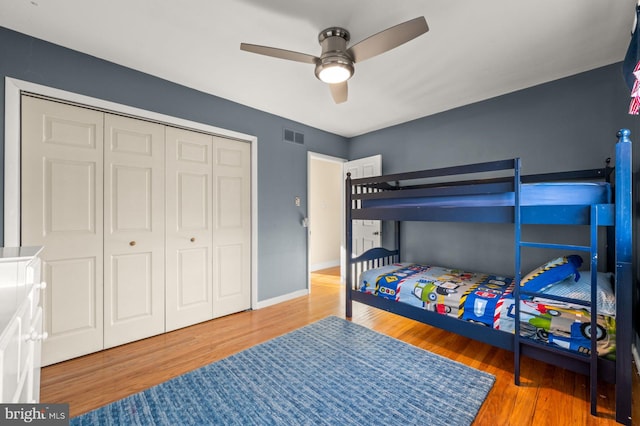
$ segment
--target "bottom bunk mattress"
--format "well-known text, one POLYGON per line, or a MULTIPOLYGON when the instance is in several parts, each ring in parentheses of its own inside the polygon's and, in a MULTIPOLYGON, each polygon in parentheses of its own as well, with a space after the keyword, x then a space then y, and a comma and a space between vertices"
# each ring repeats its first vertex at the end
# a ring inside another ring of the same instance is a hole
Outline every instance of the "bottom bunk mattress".
MULTIPOLYGON (((478 324, 511 333, 515 332, 515 301, 513 295, 514 285, 513 278, 450 268, 409 263, 395 263, 379 268, 367 270, 361 274, 357 290, 366 293, 392 300, 478 324)), ((590 336, 590 311, 581 306, 569 305, 539 298, 520 301, 521 335, 551 345, 588 355, 591 347, 590 336)), ((615 356, 615 308, 602 303, 599 296, 598 311, 606 314, 598 314, 597 347, 599 355, 611 358, 615 356)), ((570 285, 573 291, 579 285, 570 285)), ((547 291, 552 294, 551 287, 547 291)))

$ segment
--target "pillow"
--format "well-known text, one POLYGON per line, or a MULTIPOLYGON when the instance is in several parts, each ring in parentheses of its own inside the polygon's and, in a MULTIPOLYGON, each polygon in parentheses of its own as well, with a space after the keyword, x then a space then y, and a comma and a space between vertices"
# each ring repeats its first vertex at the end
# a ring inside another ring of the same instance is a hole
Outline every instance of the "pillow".
MULTIPOLYGON (((591 276, 590 271, 584 271, 581 277, 576 282, 573 278, 568 278, 551 286, 543 293, 547 294, 588 301, 591 299, 591 276)), ((616 302, 612 284, 613 274, 611 273, 597 272, 597 313, 614 317, 616 313, 616 302)), ((541 297, 533 300, 550 304, 561 305, 563 302, 552 301, 541 297)), ((581 305, 577 308, 583 308, 581 305)))
POLYGON ((520 283, 522 290, 532 292, 540 292, 552 285, 570 277, 577 281, 580 276, 578 269, 582 264, 583 260, 579 255, 570 255, 554 259, 539 267, 532 271, 523 278, 520 283))

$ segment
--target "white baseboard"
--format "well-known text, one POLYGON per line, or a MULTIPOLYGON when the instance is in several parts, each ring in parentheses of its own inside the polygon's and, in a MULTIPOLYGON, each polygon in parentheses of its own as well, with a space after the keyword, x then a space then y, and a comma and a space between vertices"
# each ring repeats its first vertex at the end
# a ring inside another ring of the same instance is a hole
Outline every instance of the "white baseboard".
POLYGON ((274 305, 280 303, 300 297, 309 295, 309 289, 304 289, 295 292, 273 298, 262 301, 258 301, 255 309, 259 309, 274 305))
POLYGON ((340 259, 336 259, 338 260, 335 260, 324 262, 314 264, 310 265, 310 271, 313 272, 319 270, 340 266, 340 259))
POLYGON ((635 344, 633 345, 632 346, 632 354, 635 361, 636 368, 636 372, 639 376, 640 374, 640 356, 638 352, 638 349, 635 344))

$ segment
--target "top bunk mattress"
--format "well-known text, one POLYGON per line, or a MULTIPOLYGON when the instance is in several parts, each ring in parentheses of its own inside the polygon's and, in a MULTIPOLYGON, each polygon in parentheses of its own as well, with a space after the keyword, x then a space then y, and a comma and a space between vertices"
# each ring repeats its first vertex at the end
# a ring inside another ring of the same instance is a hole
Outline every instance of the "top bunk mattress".
MULTIPOLYGON (((610 184, 605 182, 548 182, 540 183, 521 184, 521 197, 520 202, 521 206, 534 206, 549 205, 547 206, 610 204, 612 199, 610 184)), ((475 207, 514 206, 514 192, 508 192, 504 193, 492 193, 476 195, 450 196, 421 197, 362 200, 362 208, 409 207, 413 206, 452 207, 475 207)))

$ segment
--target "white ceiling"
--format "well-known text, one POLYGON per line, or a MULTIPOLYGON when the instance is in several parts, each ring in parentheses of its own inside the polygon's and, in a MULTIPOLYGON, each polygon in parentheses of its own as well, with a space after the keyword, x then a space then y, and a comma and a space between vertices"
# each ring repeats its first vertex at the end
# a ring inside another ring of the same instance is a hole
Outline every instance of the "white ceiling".
POLYGON ((633 23, 636 0, 421 0, 186 0, 0 0, 0 25, 205 92, 337 134, 350 137, 621 61, 624 57, 633 23), (318 33, 326 27, 339 26, 351 32, 351 45, 386 28, 419 16, 426 16, 430 32, 391 51, 356 65, 356 72, 349 82, 349 101, 334 105, 327 86, 315 78, 313 66, 244 52, 239 49, 241 41, 319 55, 318 33))

